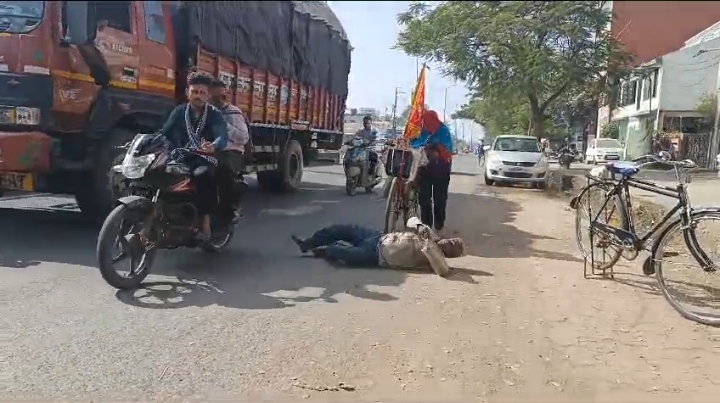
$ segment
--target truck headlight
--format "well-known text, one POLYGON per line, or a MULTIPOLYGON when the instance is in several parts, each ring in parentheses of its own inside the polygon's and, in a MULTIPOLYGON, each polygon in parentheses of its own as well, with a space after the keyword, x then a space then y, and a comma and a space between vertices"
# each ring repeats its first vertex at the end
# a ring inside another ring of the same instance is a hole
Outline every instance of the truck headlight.
POLYGON ((41 112, 40 114, 40 109, 36 108, 28 107, 17 107, 15 111, 16 113, 16 124, 23 125, 38 125, 40 122, 41 112))

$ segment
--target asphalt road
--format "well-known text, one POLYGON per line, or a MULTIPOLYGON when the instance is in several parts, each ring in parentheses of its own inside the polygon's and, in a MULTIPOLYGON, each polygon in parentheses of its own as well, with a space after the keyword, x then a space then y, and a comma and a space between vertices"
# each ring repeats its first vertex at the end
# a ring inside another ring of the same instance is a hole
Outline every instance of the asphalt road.
MULTIPOLYGON (((407 276, 401 271, 359 270, 336 270, 315 259, 301 258, 288 234, 308 234, 325 224, 349 222, 380 227, 385 203, 377 194, 344 195, 344 176, 339 165, 313 167, 305 171, 303 190, 289 196, 267 195, 253 187, 245 202, 245 216, 230 247, 225 253, 210 255, 194 250, 160 251, 153 273, 146 280, 150 288, 133 292, 117 292, 104 283, 96 269, 95 248, 97 229, 83 222, 71 198, 39 196, 0 198, 0 343, 5 343, 0 353, 0 396, 7 398, 48 398, 90 396, 125 398, 132 396, 154 398, 186 396, 196 393, 238 393, 275 390, 284 382, 291 390, 292 365, 285 369, 282 362, 269 363, 269 353, 290 345, 284 359, 291 360, 313 352, 315 342, 327 341, 327 349, 353 349, 343 343, 342 328, 368 322, 363 313, 376 314, 384 301, 396 301, 407 276)), ((472 158, 458 158, 455 167, 461 179, 476 181, 477 166, 472 158)), ((361 328, 349 333, 355 339, 365 333, 361 328)), ((312 372, 312 357, 302 366, 312 372)))

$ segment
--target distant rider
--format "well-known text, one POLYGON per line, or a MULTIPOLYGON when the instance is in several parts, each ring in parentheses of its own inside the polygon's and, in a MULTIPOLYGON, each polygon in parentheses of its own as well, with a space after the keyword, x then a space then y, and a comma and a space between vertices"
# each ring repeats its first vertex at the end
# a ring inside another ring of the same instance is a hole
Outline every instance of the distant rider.
POLYGON ((200 220, 200 230, 197 235, 199 240, 204 241, 211 239, 210 215, 217 210, 218 198, 218 190, 215 172, 218 162, 212 154, 225 148, 227 141, 227 129, 225 121, 220 111, 208 103, 209 89, 213 81, 213 77, 203 72, 191 72, 187 78, 187 94, 189 102, 180 105, 173 109, 162 128, 161 132, 168 140, 174 148, 170 155, 171 160, 181 160, 189 166, 194 177, 195 193, 195 200, 200 220))
MULTIPOLYGON (((377 139, 377 130, 372 127, 372 119, 370 115, 363 117, 363 128, 356 132, 355 136, 361 137, 367 144, 373 144, 377 139)), ((379 158, 377 154, 373 149, 369 149, 370 172, 375 173, 375 168, 377 164, 379 158)))

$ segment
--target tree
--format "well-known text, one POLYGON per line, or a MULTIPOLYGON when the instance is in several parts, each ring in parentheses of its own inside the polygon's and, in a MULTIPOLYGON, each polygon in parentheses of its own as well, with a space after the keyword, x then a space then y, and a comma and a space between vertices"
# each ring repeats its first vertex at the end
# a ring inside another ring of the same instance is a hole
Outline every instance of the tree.
POLYGON ((547 113, 561 98, 580 95, 592 99, 607 89, 605 76, 617 77, 623 75, 630 56, 621 49, 619 43, 604 29, 611 19, 611 14, 601 8, 604 2, 548 1, 447 1, 433 7, 424 2, 414 2, 407 11, 397 17, 402 27, 397 46, 408 54, 439 63, 443 73, 457 80, 466 82, 469 88, 482 95, 483 99, 501 103, 521 101, 527 107, 531 133, 541 138, 547 113))

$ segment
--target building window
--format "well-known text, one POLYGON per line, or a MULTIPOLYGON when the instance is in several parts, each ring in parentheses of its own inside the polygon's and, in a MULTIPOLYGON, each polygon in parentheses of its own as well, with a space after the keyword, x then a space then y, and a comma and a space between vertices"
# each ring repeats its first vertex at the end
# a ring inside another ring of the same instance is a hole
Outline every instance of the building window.
POLYGON ((146 35, 149 40, 163 44, 165 43, 165 34, 164 19, 162 7, 162 1, 144 1, 143 3, 145 16, 146 28, 146 35))
POLYGON ((632 80, 623 83, 621 87, 621 92, 620 101, 618 106, 623 107, 637 103, 636 102, 638 82, 637 80, 632 80))
POLYGON ((89 14, 94 13, 98 26, 106 26, 126 32, 133 33, 130 7, 132 3, 129 1, 110 1, 106 2, 90 2, 89 9, 89 14))

